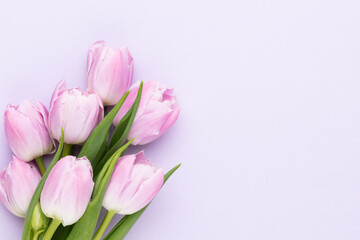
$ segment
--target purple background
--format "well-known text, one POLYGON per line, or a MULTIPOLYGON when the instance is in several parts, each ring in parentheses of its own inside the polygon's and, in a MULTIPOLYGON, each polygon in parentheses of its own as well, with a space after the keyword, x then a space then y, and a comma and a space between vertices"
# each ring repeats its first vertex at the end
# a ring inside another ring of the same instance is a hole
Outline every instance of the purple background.
MULTIPOLYGON (((169 169, 180 161, 184 164, 169 182, 126 239, 188 239, 195 240, 214 239, 333 240, 355 240, 360 238, 360 17, 360 4, 359 0, 247 1, 189 1, 114 1, 104 1, 8 1, 0 1, 0 78, 0 109, 4 109, 8 103, 17 104, 25 98, 37 98, 48 105, 54 87, 62 79, 67 79, 70 87, 79 86, 85 90, 87 50, 94 41, 103 39, 113 46, 128 46, 135 60, 135 80, 157 80, 175 88, 182 108, 180 118, 174 127, 158 141, 144 147, 148 156, 159 166, 169 169)), ((0 227, 1 239, 20 239, 23 221, 0 207, 0 227)), ((1 123, 0 136, 1 166, 7 166, 11 156, 1 123)))

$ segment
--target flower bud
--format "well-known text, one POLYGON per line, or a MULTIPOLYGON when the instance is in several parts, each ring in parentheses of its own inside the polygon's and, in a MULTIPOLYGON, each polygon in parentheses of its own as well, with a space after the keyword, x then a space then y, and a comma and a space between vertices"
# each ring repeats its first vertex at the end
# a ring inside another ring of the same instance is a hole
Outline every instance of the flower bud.
POLYGON ((37 168, 34 166, 21 160, 14 156, 13 159, 8 166, 6 170, 4 169, 0 171, 0 200, 8 210, 18 217, 25 217, 30 203, 33 195, 37 186, 41 179, 41 176, 37 168))
POLYGON ((35 232, 40 231, 47 228, 48 226, 49 220, 44 214, 41 209, 39 201, 35 206, 32 217, 31 224, 32 228, 35 232))
POLYGON ((14 154, 19 158, 25 161, 30 161, 49 153, 51 153, 54 149, 54 143, 49 134, 47 126, 48 116, 48 112, 45 106, 37 100, 36 105, 25 99, 19 106, 8 105, 6 110, 4 119, 6 136, 10 147, 14 154))
POLYGON ((97 41, 90 49, 88 55, 88 76, 87 85, 89 91, 98 94, 103 101, 104 105, 115 105, 121 98, 129 88, 131 86, 133 75, 133 59, 127 48, 113 48, 109 46, 103 41, 97 41))
POLYGON ((108 211, 112 211, 119 214, 128 215, 137 212, 151 202, 151 201, 162 187, 164 180, 164 173, 162 169, 158 169, 154 167, 150 160, 146 160, 144 152, 141 152, 135 155, 128 155, 120 158, 115 168, 104 197, 103 205, 108 211))
POLYGON ((68 90, 64 81, 61 81, 56 88, 51 99, 49 114, 49 126, 50 132, 53 138, 60 140, 61 136, 61 128, 64 128, 65 143, 70 144, 81 144, 85 142, 95 127, 103 118, 104 114, 101 99, 95 94, 91 94, 87 92, 82 92, 80 89, 76 88, 68 90))
MULTIPOLYGON (((154 81, 150 81, 143 85, 143 90, 141 99, 137 113, 134 122, 128 135, 128 140, 135 138, 132 144, 135 145, 143 145, 151 142, 157 139, 163 134, 174 124, 178 117, 180 110, 173 90, 165 87, 154 81)), ((114 120, 114 124, 117 125, 134 103, 138 91, 138 87, 133 86, 127 99, 114 120)))
POLYGON ((73 224, 81 218, 85 211, 90 200, 94 185, 92 178, 93 174, 91 165, 88 159, 85 157, 77 159, 75 156, 66 156, 59 161, 53 168, 48 177, 41 194, 40 201, 42 210, 47 217, 59 220, 65 226, 73 224))

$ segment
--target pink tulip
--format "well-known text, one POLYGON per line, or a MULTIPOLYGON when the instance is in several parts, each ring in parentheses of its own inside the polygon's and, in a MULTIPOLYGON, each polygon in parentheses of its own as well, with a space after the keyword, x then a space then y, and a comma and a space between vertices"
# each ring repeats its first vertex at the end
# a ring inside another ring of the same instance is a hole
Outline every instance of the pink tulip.
POLYGON ((121 98, 131 85, 133 76, 133 59, 127 48, 113 48, 109 46, 103 41, 97 41, 90 49, 88 55, 88 76, 87 85, 89 91, 98 94, 103 101, 104 105, 115 105, 121 98))
POLYGON ((50 173, 44 186, 40 199, 41 207, 45 215, 49 217, 57 220, 63 223, 64 226, 70 225, 78 221, 84 213, 90 200, 94 185, 92 178, 93 174, 91 165, 88 159, 85 157, 78 159, 72 156, 66 156, 59 161, 54 167, 50 173))
POLYGON ((6 136, 11 149, 16 156, 21 159, 28 162, 44 155, 50 153, 54 150, 54 144, 49 134, 47 126, 48 116, 48 112, 45 106, 37 100, 36 105, 25 99, 19 106, 8 105, 6 110, 4 119, 6 136))
MULTIPOLYGON (((142 96, 137 114, 136 115, 134 122, 128 136, 128 140, 134 138, 133 145, 143 145, 151 142, 157 139, 163 134, 174 124, 178 117, 180 109, 176 100, 173 89, 169 89, 154 81, 151 81, 144 84, 142 96)), ((114 120, 114 124, 117 125, 126 113, 131 107, 135 100, 138 91, 138 87, 133 86, 131 91, 123 106, 114 120)))
POLYGON ((41 179, 41 176, 37 168, 32 165, 25 162, 19 159, 14 156, 7 169, 2 169, 0 172, 0 200, 8 210, 18 217, 25 217, 31 200, 37 186, 41 179))
POLYGON ((104 197, 103 205, 108 211, 112 211, 119 214, 128 215, 137 212, 151 202, 162 186, 164 181, 164 173, 162 169, 156 169, 150 160, 146 160, 144 153, 143 151, 135 155, 128 155, 120 158, 115 168, 104 197))
POLYGON ((64 128, 65 143, 70 144, 81 144, 85 142, 95 127, 104 117, 103 106, 100 98, 95 94, 91 94, 86 92, 82 92, 80 89, 76 88, 68 90, 64 81, 61 81, 56 88, 53 94, 50 105, 49 122, 49 127, 52 137, 59 140, 61 136, 61 128, 64 128))

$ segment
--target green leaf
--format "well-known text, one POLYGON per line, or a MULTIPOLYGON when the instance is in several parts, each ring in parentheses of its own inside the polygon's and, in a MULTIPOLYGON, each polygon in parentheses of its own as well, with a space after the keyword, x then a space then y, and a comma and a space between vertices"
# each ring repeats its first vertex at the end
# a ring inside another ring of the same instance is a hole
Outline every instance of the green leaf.
POLYGON ((128 147, 131 144, 132 140, 126 144, 115 152, 109 160, 110 164, 106 165, 107 167, 103 168, 100 175, 103 176, 102 179, 97 179, 96 182, 96 186, 95 186, 92 198, 84 214, 78 222, 74 226, 72 230, 66 240, 90 240, 92 236, 98 220, 102 206, 103 199, 109 182, 112 174, 114 170, 116 164, 120 156, 128 147))
MULTIPOLYGON (((104 239, 105 240, 121 240, 125 238, 125 237, 137 221, 145 211, 150 204, 148 204, 148 205, 139 211, 131 215, 124 216, 119 222, 110 232, 104 239)), ((182 164, 179 164, 168 172, 164 177, 164 185, 166 182, 170 177, 181 165, 182 164)))
POLYGON ((131 108, 130 109, 121 120, 117 126, 111 139, 109 148, 112 148, 120 143, 121 144, 125 141, 128 134, 131 128, 131 126, 136 116, 137 111, 141 100, 143 88, 143 82, 141 82, 138 89, 137 96, 131 108))
POLYGON ((122 119, 119 123, 115 130, 110 142, 110 144, 106 154, 94 169, 94 176, 98 176, 97 175, 101 170, 105 164, 108 159, 113 155, 115 151, 121 147, 124 143, 127 137, 135 118, 141 99, 143 87, 143 82, 141 82, 139 88, 136 99, 135 99, 134 103, 130 109, 127 113, 122 119))
POLYGON ((47 169, 39 183, 34 193, 28 209, 27 214, 25 220, 22 237, 22 240, 31 240, 32 229, 31 228, 31 223, 35 207, 39 202, 41 194, 42 191, 46 181, 51 171, 57 162, 60 158, 63 149, 64 143, 64 133, 62 128, 62 135, 60 141, 59 146, 55 155, 50 165, 47 169))
POLYGON ((95 160, 96 163, 100 161, 105 154, 108 146, 106 145, 108 145, 108 141, 110 133, 109 131, 108 131, 106 136, 96 157, 95 160))
POLYGON ((92 132, 79 153, 79 157, 86 156, 90 161, 93 167, 95 167, 102 156, 99 156, 99 152, 102 152, 107 143, 109 134, 109 130, 111 126, 113 121, 126 99, 129 93, 129 91, 125 93, 125 94, 116 105, 96 127, 92 132))

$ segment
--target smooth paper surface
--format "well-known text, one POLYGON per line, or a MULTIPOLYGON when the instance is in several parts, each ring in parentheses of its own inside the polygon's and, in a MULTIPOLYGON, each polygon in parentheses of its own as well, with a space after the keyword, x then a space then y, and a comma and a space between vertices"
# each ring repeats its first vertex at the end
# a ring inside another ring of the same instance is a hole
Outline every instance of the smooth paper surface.
MULTIPOLYGON (((263 240, 355 240, 360 238, 360 16, 360 4, 359 0, 247 1, 224 0, 142 1, 23 1, 15 0, 0 2, 0 109, 5 111, 7 103, 18 104, 24 99, 38 99, 48 106, 53 89, 60 80, 67 79, 69 87, 86 88, 86 65, 87 51, 94 42, 102 39, 112 46, 128 46, 134 60, 134 81, 156 80, 175 89, 181 108, 179 119, 173 127, 158 140, 144 147, 147 155, 156 165, 167 171, 180 162, 182 166, 164 187, 129 234, 127 239, 182 240, 222 240, 226 239, 263 240)), ((0 239, 20 239, 24 220, 12 216, 4 207, 0 206, 0 239)), ((0 165, 5 168, 11 159, 11 153, 7 145, 3 124, 0 124, 0 165)), ((130 152, 141 151, 142 147, 131 147, 130 152)))

